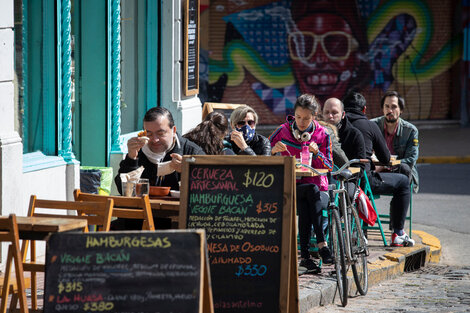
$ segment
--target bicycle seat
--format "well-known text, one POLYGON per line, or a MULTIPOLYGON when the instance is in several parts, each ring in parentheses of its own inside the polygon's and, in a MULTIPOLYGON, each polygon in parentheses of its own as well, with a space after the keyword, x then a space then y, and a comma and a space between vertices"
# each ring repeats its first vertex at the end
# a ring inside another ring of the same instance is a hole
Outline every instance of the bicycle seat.
POLYGON ((335 174, 335 179, 339 180, 340 181, 345 181, 351 178, 352 174, 350 170, 349 169, 345 169, 340 173, 336 175, 335 174))

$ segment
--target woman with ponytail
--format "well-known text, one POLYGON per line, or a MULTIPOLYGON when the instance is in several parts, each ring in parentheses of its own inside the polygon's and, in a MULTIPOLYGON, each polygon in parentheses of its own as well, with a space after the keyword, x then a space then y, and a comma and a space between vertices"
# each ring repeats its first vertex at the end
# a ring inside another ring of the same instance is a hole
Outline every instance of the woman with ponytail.
POLYGON ((231 149, 227 148, 224 139, 228 132, 228 120, 223 114, 214 111, 207 115, 203 122, 202 122, 183 136, 184 137, 195 143, 202 148, 207 155, 234 155, 234 153, 231 149))

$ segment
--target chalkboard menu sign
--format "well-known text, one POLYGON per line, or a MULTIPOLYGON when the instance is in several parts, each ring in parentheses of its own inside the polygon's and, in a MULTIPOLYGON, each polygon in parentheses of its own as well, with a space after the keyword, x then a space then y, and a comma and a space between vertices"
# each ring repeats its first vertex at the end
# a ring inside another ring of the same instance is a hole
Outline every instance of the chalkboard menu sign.
POLYGON ((237 108, 241 106, 245 106, 245 104, 237 104, 221 103, 205 102, 203 106, 202 113, 202 119, 204 120, 206 116, 210 113, 214 111, 222 113, 226 117, 230 125, 230 117, 233 111, 237 108))
POLYGON ((184 25, 184 92, 186 96, 198 93, 199 85, 199 0, 185 0, 184 25))
POLYGON ((203 292, 211 294, 203 276, 207 275, 204 230, 189 231, 121 232, 77 233, 64 233, 52 235, 47 245, 44 308, 44 312, 171 312, 203 312, 204 301, 203 292))
POLYGON ((206 232, 212 281, 215 312, 295 312, 294 305, 288 301, 297 301, 296 293, 289 294, 289 287, 293 288, 289 278, 294 268, 296 277, 296 248, 291 239, 295 232, 293 228, 293 203, 292 190, 294 182, 293 173, 293 161, 289 158, 280 157, 210 156, 193 156, 184 158, 182 177, 180 223, 181 227, 194 228, 204 228, 206 232))

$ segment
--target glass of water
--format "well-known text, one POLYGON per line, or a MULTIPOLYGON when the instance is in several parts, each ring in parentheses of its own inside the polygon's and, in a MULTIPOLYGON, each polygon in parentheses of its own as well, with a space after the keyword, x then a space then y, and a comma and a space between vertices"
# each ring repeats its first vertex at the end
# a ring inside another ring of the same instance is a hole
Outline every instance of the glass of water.
POLYGON ((149 180, 145 178, 140 178, 142 179, 139 179, 136 185, 136 196, 139 197, 143 196, 144 195, 148 195, 149 193, 149 180))

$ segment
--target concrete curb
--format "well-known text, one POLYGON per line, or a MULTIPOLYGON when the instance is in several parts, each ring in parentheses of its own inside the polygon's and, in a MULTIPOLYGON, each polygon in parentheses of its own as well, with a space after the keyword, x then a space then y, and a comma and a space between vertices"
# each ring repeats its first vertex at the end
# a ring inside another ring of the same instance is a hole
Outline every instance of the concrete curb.
MULTIPOLYGON (((410 265, 408 260, 418 259, 425 254, 425 258, 422 261, 424 267, 428 263, 438 263, 440 259, 442 251, 441 245, 438 238, 423 231, 415 230, 412 235, 418 236, 421 242, 412 247, 407 247, 393 248, 393 252, 386 252, 374 261, 369 261, 368 267, 369 273, 369 287, 378 284, 383 281, 392 279, 402 275, 410 265)), ((312 276, 312 278, 302 282, 302 287, 299 291, 299 304, 301 313, 313 312, 315 307, 328 305, 339 301, 339 297, 336 297, 336 281, 334 277, 323 276, 318 279, 318 276, 312 276)), ((351 270, 348 274, 349 296, 355 296, 357 292, 351 270)))
POLYGON ((423 231, 416 230, 412 233, 420 237, 422 243, 430 247, 430 252, 428 257, 426 261, 430 263, 439 263, 442 253, 442 247, 439 239, 436 237, 423 231))
POLYGON ((470 155, 466 155, 464 156, 427 156, 419 157, 417 161, 417 163, 421 163, 440 164, 455 164, 466 163, 470 163, 470 155))

